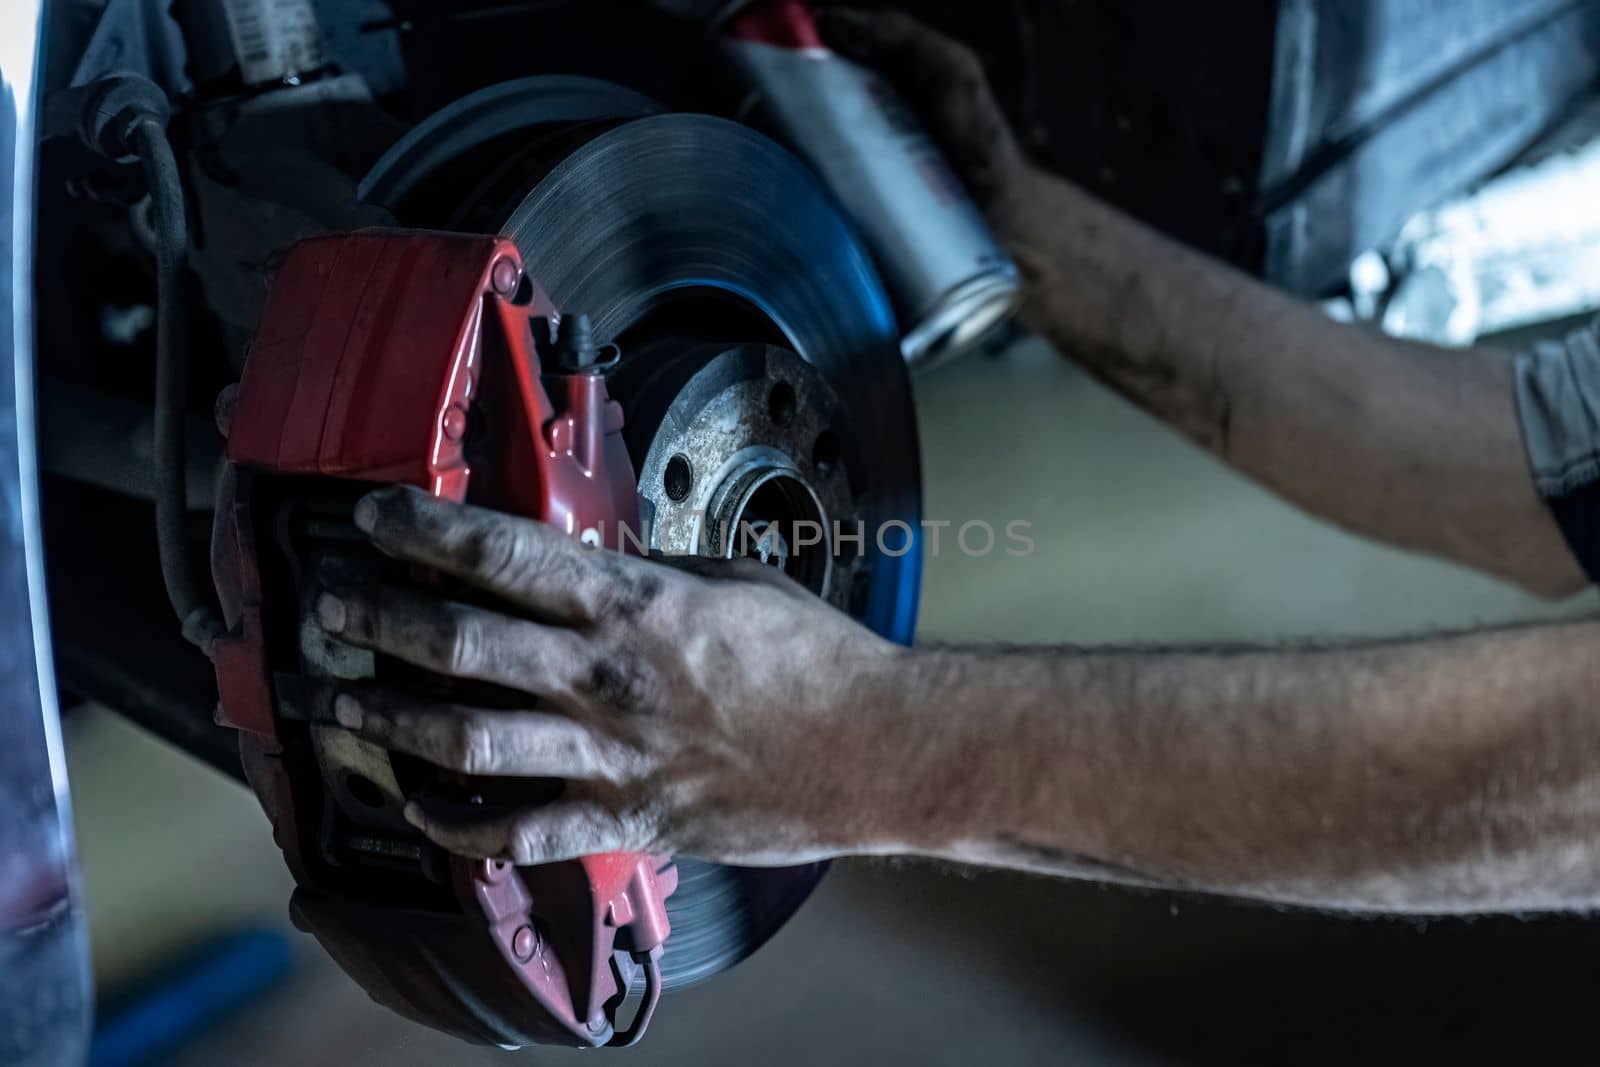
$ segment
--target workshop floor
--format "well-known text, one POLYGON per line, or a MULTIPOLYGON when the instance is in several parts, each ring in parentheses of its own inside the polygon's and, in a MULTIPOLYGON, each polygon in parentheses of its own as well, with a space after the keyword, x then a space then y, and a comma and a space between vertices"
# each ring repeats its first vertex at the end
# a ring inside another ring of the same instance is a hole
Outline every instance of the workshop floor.
MULTIPOLYGON (((1550 1060, 1589 1023, 1600 937, 1582 923, 1359 923, 1202 901, 896 863, 842 864, 794 923, 754 960, 707 986, 670 999, 635 1062, 666 1065, 929 1063, 1422 1062, 1448 1055, 1452 1062, 1492 1062, 1539 1034, 1550 1060)), ((1549 611, 1504 587, 1448 567, 1367 545, 1287 509, 1159 428, 1036 344, 994 360, 968 360, 918 382, 930 518, 1033 523, 1034 557, 970 559, 949 547, 929 563, 922 633, 926 641, 1121 643, 1209 642, 1410 632, 1527 617, 1549 611)), ((104 712, 86 711, 68 722, 69 759, 100 987, 114 990, 198 939, 246 924, 283 925, 289 882, 250 795, 104 712)), ((461 1047, 378 1010, 302 937, 303 962, 292 982, 190 1045, 179 1065, 507 1063, 505 1053, 461 1047)), ((570 1061, 571 1052, 527 1053, 534 1062, 570 1061)), ((1560 610, 1594 611, 1589 598, 1560 610)))

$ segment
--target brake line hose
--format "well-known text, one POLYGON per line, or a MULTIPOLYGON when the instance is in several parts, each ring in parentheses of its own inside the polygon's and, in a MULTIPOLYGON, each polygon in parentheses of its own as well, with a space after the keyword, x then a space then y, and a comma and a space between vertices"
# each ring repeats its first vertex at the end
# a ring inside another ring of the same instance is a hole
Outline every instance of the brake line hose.
POLYGON ((140 160, 150 189, 157 265, 156 374, 154 429, 155 519, 160 566, 165 587, 186 639, 204 651, 223 628, 219 616, 195 574, 186 539, 186 456, 185 425, 188 360, 186 274, 188 232, 180 171, 160 117, 144 113, 134 119, 124 134, 140 160))
POLYGON ((157 544, 163 582, 186 639, 204 651, 224 629, 221 617, 204 591, 210 583, 197 581, 185 537, 186 501, 186 460, 185 423, 188 361, 186 273, 188 233, 181 173, 165 129, 171 108, 166 93, 150 79, 131 73, 121 73, 49 94, 44 103, 43 136, 72 136, 108 160, 120 163, 138 160, 146 177, 152 209, 157 272, 155 416, 153 450, 157 544))

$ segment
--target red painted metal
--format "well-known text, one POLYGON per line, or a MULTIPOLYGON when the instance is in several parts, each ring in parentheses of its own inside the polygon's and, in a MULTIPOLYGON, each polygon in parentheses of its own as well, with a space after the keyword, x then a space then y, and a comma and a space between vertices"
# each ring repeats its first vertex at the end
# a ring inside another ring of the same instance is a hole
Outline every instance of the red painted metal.
POLYGON ((399 913, 376 920, 384 905, 346 899, 324 883, 302 814, 306 792, 321 785, 296 779, 285 763, 262 616, 269 593, 261 587, 252 488, 264 479, 334 479, 413 485, 447 500, 480 504, 550 522, 576 538, 638 525, 635 477, 621 436, 622 413, 596 372, 543 377, 530 323, 555 312, 537 286, 524 278, 515 246, 500 238, 402 231, 365 231, 304 241, 287 252, 276 279, 235 402, 228 451, 238 488, 219 525, 223 550, 215 566, 231 632, 213 648, 220 692, 219 721, 240 730, 247 770, 301 889, 296 909, 351 974, 396 1010, 464 1036, 501 1043, 531 1038, 577 1045, 605 1044, 613 1035, 615 1010, 638 962, 651 969, 670 931, 664 903, 676 887, 676 871, 664 857, 609 854, 530 870, 456 858, 451 871, 457 902, 471 930, 399 913), (465 454, 469 412, 487 412, 498 429, 492 463, 472 471, 465 454))
POLYGON ((732 19, 727 32, 738 40, 797 50, 829 50, 819 31, 813 6, 803 0, 758 0, 744 8, 732 19))

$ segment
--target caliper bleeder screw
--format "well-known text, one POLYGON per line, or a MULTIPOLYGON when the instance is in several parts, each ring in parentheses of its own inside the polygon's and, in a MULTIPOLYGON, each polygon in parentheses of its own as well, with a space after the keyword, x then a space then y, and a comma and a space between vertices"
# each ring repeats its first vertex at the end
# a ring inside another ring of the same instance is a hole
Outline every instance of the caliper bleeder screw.
POLYGON ((592 323, 587 315, 577 314, 563 317, 552 353, 553 369, 561 373, 579 373, 594 367, 598 361, 599 348, 595 341, 592 323))

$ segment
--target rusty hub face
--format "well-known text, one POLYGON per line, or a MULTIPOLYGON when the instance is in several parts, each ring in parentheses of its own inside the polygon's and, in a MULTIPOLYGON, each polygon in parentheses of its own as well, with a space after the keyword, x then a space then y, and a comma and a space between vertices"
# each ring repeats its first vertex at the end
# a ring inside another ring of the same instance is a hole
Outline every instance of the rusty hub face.
POLYGON ((655 369, 654 382, 631 400, 639 436, 650 439, 639 460, 641 497, 646 503, 649 548, 665 556, 750 557, 775 567, 818 596, 846 609, 860 553, 838 552, 839 545, 855 545, 862 520, 846 469, 834 460, 843 439, 838 398, 819 372, 787 349, 763 344, 698 347, 676 354, 646 351, 639 357, 655 369), (663 359, 681 363, 674 373, 660 370, 663 359))

